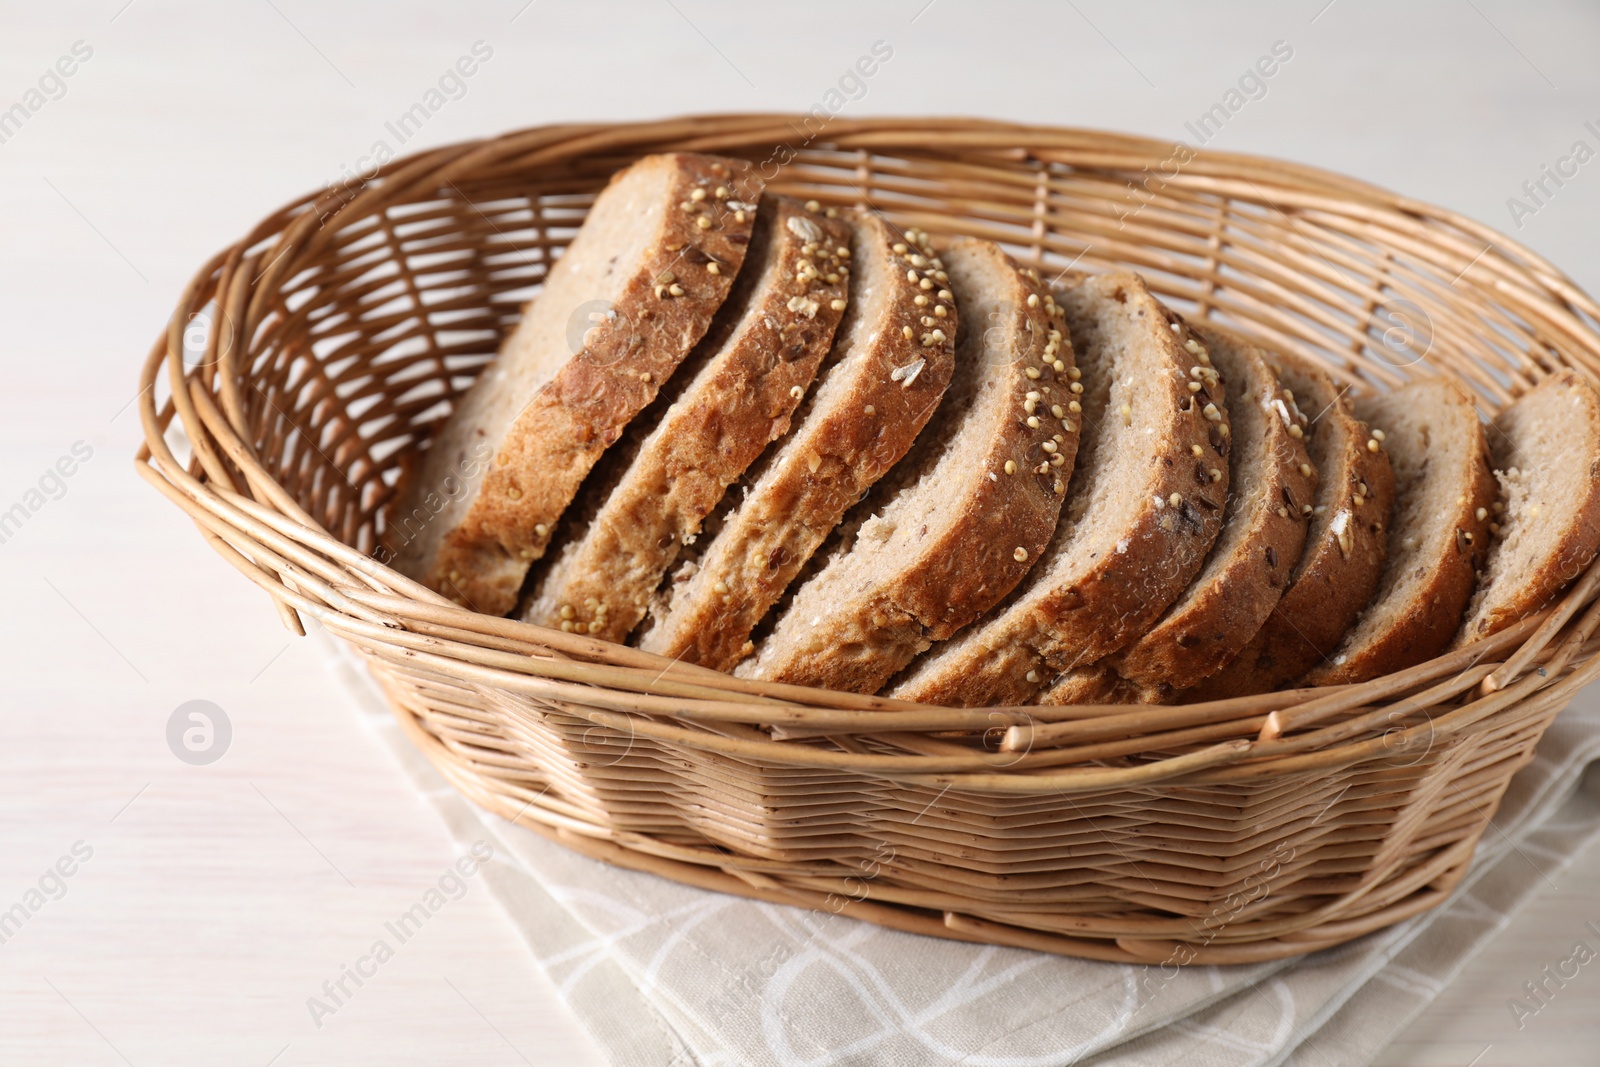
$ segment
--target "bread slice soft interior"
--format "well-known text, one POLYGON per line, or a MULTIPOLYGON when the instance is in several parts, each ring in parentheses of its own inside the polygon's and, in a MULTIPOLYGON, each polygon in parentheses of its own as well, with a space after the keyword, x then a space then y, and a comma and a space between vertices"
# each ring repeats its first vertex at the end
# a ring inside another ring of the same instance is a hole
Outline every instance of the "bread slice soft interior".
POLYGON ((908 455, 858 506, 870 516, 834 546, 818 572, 801 585, 757 650, 734 671, 736 675, 871 694, 932 642, 948 638, 1008 593, 1033 565, 1055 528, 1077 447, 1081 416, 1068 411, 1075 366, 1064 317, 1048 288, 991 242, 962 238, 940 252, 961 317, 952 382, 939 409, 908 455))
POLYGON ((1304 429, 1308 452, 1320 476, 1304 550, 1285 592, 1266 621, 1243 650, 1220 671, 1180 696, 1185 703, 1270 691, 1308 671, 1334 654, 1352 623, 1371 600, 1384 567, 1395 482, 1387 453, 1355 414, 1349 390, 1336 382, 1311 358, 1276 352, 1272 359, 1289 401, 1307 417, 1304 429))
MULTIPOLYGON (((1487 554, 1489 536, 1488 519, 1495 495, 1483 425, 1475 406, 1455 382, 1428 377, 1394 391, 1359 400, 1355 410, 1390 457, 1395 477, 1395 504, 1388 535, 1387 561, 1376 594, 1332 656, 1303 676, 1302 685, 1323 685, 1360 682, 1412 666, 1442 653, 1462 624, 1462 617, 1487 554)), ((1367 505, 1350 509, 1348 523, 1365 522, 1367 505)))
POLYGON ((956 707, 1027 703, 1051 677, 1110 654, 1143 632, 1180 593, 1198 571, 1219 530, 1226 500, 1229 429, 1223 390, 1202 345, 1178 315, 1160 303, 1133 272, 1114 272, 1078 278, 1056 295, 1065 310, 1081 379, 1082 439, 1059 525, 1038 564, 1013 594, 946 643, 936 645, 909 666, 887 691, 896 697, 956 707))
POLYGON ((1487 637, 1545 606, 1591 565, 1600 547, 1600 397, 1590 383, 1575 371, 1565 370, 1552 375, 1498 414, 1487 434, 1500 497, 1492 507, 1492 538, 1485 567, 1456 644, 1464 644, 1487 637))
MULTIPOLYGON (((1148 631, 1098 665, 1072 671, 1041 697, 1040 703, 1125 702, 1162 703, 1173 701, 1178 690, 1192 686, 1232 658, 1258 630, 1280 598, 1304 546, 1317 479, 1303 442, 1308 418, 1284 391, 1266 352, 1238 336, 1216 328, 1194 328, 1222 379, 1232 428, 1227 501, 1220 532, 1200 573, 1148 631)), ((1209 476, 1196 468, 1196 481, 1209 476)))
POLYGON ((764 196, 746 261, 710 330, 648 411, 637 418, 582 492, 594 498, 586 508, 582 499, 560 531, 561 548, 537 580, 521 614, 522 620, 622 642, 640 621, 661 579, 727 489, 771 442, 783 435, 830 346, 847 301, 850 229, 846 221, 782 196, 764 196))
POLYGON ((580 231, 554 265, 497 358, 458 402, 403 485, 387 516, 386 542, 398 570, 465 605, 496 616, 512 610, 530 564, 546 552, 553 529, 595 463, 706 332, 744 259, 756 208, 736 196, 749 164, 702 155, 675 153, 645 157, 617 174, 596 199, 580 231))
POLYGON ((946 275, 924 233, 913 230, 901 234, 879 215, 859 211, 851 216, 853 231, 849 302, 820 381, 801 405, 790 429, 718 506, 707 531, 715 533, 696 556, 682 561, 653 600, 650 617, 635 639, 642 649, 721 670, 730 669, 753 650, 752 633, 849 509, 904 456, 939 404, 951 379, 958 314, 946 275))

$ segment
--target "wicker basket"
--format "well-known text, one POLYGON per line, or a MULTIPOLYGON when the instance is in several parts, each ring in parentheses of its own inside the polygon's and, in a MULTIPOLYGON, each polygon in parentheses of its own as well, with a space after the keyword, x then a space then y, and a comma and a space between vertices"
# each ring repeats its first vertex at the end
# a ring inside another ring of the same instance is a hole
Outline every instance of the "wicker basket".
POLYGON ((361 651, 407 733, 474 802, 591 856, 712 889, 837 912, 913 932, 1117 961, 1235 963, 1288 956, 1339 943, 1436 906, 1459 880, 1502 793, 1557 711, 1596 673, 1597 566, 1556 606, 1485 643, 1364 685, 1289 692, 1189 706, 950 709, 735 679, 614 645, 467 611, 403 578, 373 557, 400 467, 489 358, 610 173, 643 154, 681 147, 749 157, 776 190, 837 205, 869 204, 902 225, 991 238, 1045 271, 1131 265, 1174 307, 1318 359, 1354 390, 1387 389, 1415 375, 1452 374, 1472 387, 1486 415, 1559 366, 1600 369, 1599 308, 1566 277, 1517 243, 1460 216, 1311 168, 1101 132, 953 120, 716 116, 643 124, 546 127, 397 160, 372 181, 336 187, 286 206, 200 269, 143 369, 141 474, 191 515, 213 547, 267 592, 292 631, 309 615, 361 651))

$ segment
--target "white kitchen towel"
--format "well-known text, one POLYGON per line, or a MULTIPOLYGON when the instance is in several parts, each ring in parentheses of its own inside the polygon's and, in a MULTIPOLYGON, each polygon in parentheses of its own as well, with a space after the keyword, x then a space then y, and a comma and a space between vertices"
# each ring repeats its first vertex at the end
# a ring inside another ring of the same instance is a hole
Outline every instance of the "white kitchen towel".
POLYGON ((1600 827, 1600 773, 1585 780, 1584 769, 1600 755, 1600 690, 1583 692, 1552 726, 1533 761, 1512 784, 1461 891, 1445 907, 1343 946, 1294 961, 1231 967, 1162 968, 1098 963, 1015 949, 978 946, 888 930, 832 914, 726 896, 592 861, 476 808, 454 791, 401 733, 359 660, 324 635, 336 673, 357 697, 367 717, 463 842, 488 837, 504 861, 484 868, 487 880, 576 1015, 615 1064, 687 1067, 730 1065, 965 1065, 969 1067, 1039 1067, 1184 1063, 1186 1067, 1367 1063, 1545 880, 1564 866, 1600 827))

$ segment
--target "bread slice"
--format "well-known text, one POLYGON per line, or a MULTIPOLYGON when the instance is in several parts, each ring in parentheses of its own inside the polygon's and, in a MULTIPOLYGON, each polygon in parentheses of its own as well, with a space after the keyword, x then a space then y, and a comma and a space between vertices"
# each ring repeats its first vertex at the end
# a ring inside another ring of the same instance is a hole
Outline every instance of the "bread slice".
MULTIPOLYGON (((1475 408, 1457 384, 1441 379, 1427 379, 1357 402, 1357 415, 1373 427, 1373 440, 1381 441, 1395 470, 1396 500, 1389 531, 1387 562, 1374 598, 1329 660, 1306 673, 1301 684, 1314 686, 1358 682, 1413 666, 1442 652, 1456 633, 1488 551, 1488 512, 1494 501, 1494 485, 1482 423, 1475 408)), ((1352 509, 1350 523, 1365 521, 1357 509, 1352 509)))
POLYGON ((1064 317, 1048 289, 990 241, 963 239, 940 252, 962 320, 956 342, 954 376, 940 408, 905 459, 875 488, 861 507, 874 515, 836 546, 820 572, 803 583, 753 657, 738 665, 735 675, 873 694, 914 656, 971 622, 1012 589, 1037 559, 1056 526, 1077 447, 1081 415, 1067 411, 1075 368, 1064 317))
POLYGON ((642 649, 718 669, 729 670, 752 650, 750 635, 847 511, 906 453, 944 395, 952 374, 957 312, 946 274, 922 232, 896 233, 884 219, 870 213, 854 213, 849 302, 821 381, 804 402, 790 433, 751 472, 747 493, 729 492, 732 509, 699 558, 685 561, 652 606, 650 623, 637 640, 642 649))
POLYGON ((655 405, 671 402, 652 426, 649 411, 635 421, 616 451, 620 472, 602 490, 592 517, 563 525, 564 547, 542 576, 521 615, 523 620, 621 642, 644 617, 651 597, 683 545, 695 539, 704 520, 732 482, 783 432, 827 353, 846 305, 850 230, 844 219, 809 210, 792 198, 769 195, 762 200, 747 259, 713 325, 655 405))
POLYGON ((948 705, 976 706, 1027 703, 1048 678, 1114 652, 1140 633, 1181 593, 1201 566, 1220 528, 1228 481, 1229 428, 1222 389, 1203 346, 1177 314, 1161 305, 1135 273, 1116 272, 1081 279, 1060 292, 1081 377, 1082 437, 1060 524, 1043 556, 1019 590, 963 632, 917 659, 888 690, 896 697, 948 705))
POLYGON ((1149 631, 1101 663, 1071 671, 1040 699, 1040 703, 1165 703, 1227 662, 1251 639, 1278 602, 1304 547, 1317 479, 1302 440, 1308 419, 1284 392, 1265 351, 1220 329, 1194 328, 1223 381, 1232 431, 1229 458, 1229 491, 1220 532, 1202 569, 1186 590, 1149 631))
POLYGON ((1350 396, 1312 360, 1279 352, 1273 356, 1286 403, 1309 418, 1304 424, 1308 451, 1320 477, 1304 551, 1285 592, 1262 627, 1240 653, 1220 671, 1180 697, 1187 703, 1270 691, 1308 671, 1335 653, 1350 626, 1371 600, 1383 570, 1395 487, 1389 456, 1355 414, 1350 396))
POLYGON ((433 440, 390 513, 388 544, 399 570, 469 607, 494 615, 512 610, 528 567, 546 551, 551 531, 592 467, 705 333, 744 259, 756 210, 733 193, 750 168, 747 163, 675 152, 647 157, 618 173, 594 202, 586 220, 492 364, 469 389, 433 440), (493 461, 485 466, 475 458, 492 449, 493 461))
POLYGON ((1577 372, 1565 370, 1552 375, 1495 417, 1488 437, 1501 499, 1494 504, 1487 564, 1455 643, 1460 645, 1487 637, 1545 606, 1590 565, 1600 547, 1600 396, 1577 372))

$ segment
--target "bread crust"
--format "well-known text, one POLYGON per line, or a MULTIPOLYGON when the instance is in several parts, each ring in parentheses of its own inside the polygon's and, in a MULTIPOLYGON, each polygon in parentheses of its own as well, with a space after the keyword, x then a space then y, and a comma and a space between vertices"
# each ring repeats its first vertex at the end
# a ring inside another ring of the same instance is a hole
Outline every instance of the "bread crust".
MULTIPOLYGON (((1058 571, 1050 553, 1015 595, 949 642, 928 650, 889 691, 896 697, 951 706, 1015 705, 1030 702, 1048 678, 1109 655, 1137 635, 1181 593, 1201 566, 1219 531, 1227 487, 1227 419, 1221 388, 1210 375, 1191 377, 1189 368, 1205 363, 1197 353, 1200 343, 1180 317, 1159 303, 1135 273, 1114 272, 1080 279, 1063 295, 1080 367, 1086 358, 1074 312, 1079 300, 1122 303, 1140 325, 1144 363, 1119 364, 1110 374, 1119 381, 1140 367, 1141 380, 1113 387, 1104 417, 1143 421, 1148 410, 1153 438, 1140 482, 1143 501, 1119 538, 1116 550, 1092 560, 1071 556, 1058 571), (1219 477, 1198 485, 1194 447, 1202 449, 1200 475, 1217 468, 1219 477), (1124 395, 1141 406, 1136 416, 1119 411, 1124 395), (1189 382, 1200 381, 1200 391, 1190 391, 1189 382)), ((1084 433, 1097 432, 1087 417, 1084 433)), ((1066 536, 1066 514, 1057 541, 1066 536)), ((1068 509, 1076 489, 1069 487, 1068 509)))
POLYGON ((1271 691, 1313 668, 1335 653, 1347 630, 1371 600, 1387 558, 1387 533, 1394 500, 1394 476, 1386 450, 1367 445, 1373 440, 1365 423, 1356 418, 1349 396, 1313 361, 1281 351, 1271 356, 1280 378, 1308 417, 1307 431, 1324 457, 1314 504, 1317 511, 1305 549, 1284 593, 1264 624, 1240 653, 1219 672, 1180 696, 1187 703, 1271 691), (1341 508, 1362 517, 1336 532, 1332 524, 1341 508))
MULTIPOLYGON (((399 569, 461 604, 492 615, 512 610, 528 567, 548 549, 552 530, 597 459, 646 405, 710 325, 744 259, 756 208, 715 190, 736 190, 750 168, 746 162, 688 153, 646 157, 612 178, 609 193, 635 168, 659 168, 665 178, 660 222, 620 287, 609 320, 586 332, 582 348, 531 396, 499 441, 489 441, 495 456, 461 515, 436 519, 446 527, 395 549, 399 569), (671 272, 671 286, 661 282, 671 272)), ((401 512, 442 477, 453 456, 425 455, 420 476, 402 492, 401 512)), ((519 346, 526 345, 541 311, 537 297, 502 347, 500 361, 513 361, 519 346)), ((547 294, 584 236, 552 267, 544 288, 547 294)), ((488 369, 473 389, 505 388, 488 369)), ((457 437, 485 437, 484 430, 461 426, 446 430, 457 437)), ((472 405, 465 397, 456 414, 472 405)), ((569 310, 545 311, 544 318, 569 310)))
POLYGON ((652 620, 636 639, 641 649, 726 671, 752 651, 750 635, 844 514, 905 454, 938 405, 951 378, 958 312, 937 267, 916 265, 909 257, 933 258, 925 236, 912 230, 902 235, 876 214, 854 213, 850 307, 835 339, 835 352, 824 378, 805 402, 792 430, 753 474, 754 484, 684 581, 678 581, 651 606, 652 620), (890 287, 882 300, 862 294, 865 256, 878 256, 882 284, 890 287), (951 325, 932 331, 920 322, 935 306, 942 306, 951 325))
MULTIPOLYGON (((1507 559, 1500 554, 1501 534, 1509 532, 1511 523, 1535 521, 1535 517, 1504 510, 1495 524, 1507 527, 1496 535, 1467 618, 1454 643, 1458 646, 1488 637, 1548 604, 1592 563, 1600 546, 1600 393, 1576 371, 1562 370, 1548 377, 1497 417, 1491 428, 1490 450, 1497 478, 1505 478, 1509 468, 1539 461, 1520 453, 1506 428, 1525 407, 1552 402, 1551 393, 1563 394, 1577 410, 1574 416, 1559 419, 1563 438, 1574 451, 1570 457, 1562 456, 1564 470, 1569 462, 1574 476, 1566 490, 1577 497, 1573 513, 1557 539, 1555 551, 1533 559, 1507 559), (1506 594, 1503 583, 1512 583, 1514 592, 1506 594)), ((1499 513, 1506 502, 1503 498, 1494 508, 1499 513)))
POLYGON ((928 427, 896 473, 905 484, 862 506, 880 514, 799 590, 755 655, 738 666, 736 675, 872 694, 916 655, 965 626, 1009 592, 1039 558, 1055 527, 1077 447, 1081 417, 1066 410, 1073 397, 1067 385, 1076 372, 1064 315, 1035 272, 1025 272, 993 242, 964 238, 951 245, 934 265, 947 267, 962 316, 954 382, 936 418, 960 421, 928 427), (967 494, 948 512, 953 488, 967 494))
POLYGON ((1147 633, 1110 657, 1102 665, 1071 671, 1038 701, 1045 704, 1128 702, 1166 703, 1231 659, 1254 636, 1280 599, 1304 547, 1317 480, 1302 440, 1309 419, 1283 390, 1265 352, 1236 335, 1211 327, 1194 327, 1223 376, 1234 431, 1229 506, 1218 542, 1198 577, 1147 633), (1245 449, 1246 426, 1259 417, 1262 440, 1245 449), (1251 480, 1243 479, 1241 463, 1258 464, 1251 480), (1240 500, 1238 489, 1253 484, 1256 488, 1250 500, 1240 500))
MULTIPOLYGON (((1456 533, 1445 550, 1431 558, 1415 558, 1391 545, 1377 597, 1365 610, 1332 657, 1304 675, 1298 685, 1317 686, 1360 682, 1408 668, 1443 652, 1461 625, 1463 614, 1485 560, 1489 536, 1487 515, 1496 495, 1486 440, 1474 406, 1453 383, 1427 378, 1395 392, 1358 403, 1357 412, 1376 430, 1381 430, 1385 405, 1400 405, 1416 411, 1432 406, 1454 408, 1451 417, 1467 438, 1463 448, 1451 449, 1434 435, 1427 449, 1428 478, 1448 478, 1452 487, 1446 512, 1431 520, 1456 533), (1404 598, 1388 579, 1397 567, 1420 568, 1423 580, 1404 598)), ((1396 508, 1404 507, 1406 492, 1421 492, 1421 482, 1405 485, 1396 474, 1396 508)), ((1401 536, 1398 511, 1390 523, 1389 538, 1401 536)), ((1391 453, 1397 442, 1392 430, 1382 448, 1391 453)))
POLYGON ((705 363, 643 439, 626 470, 590 520, 559 553, 521 612, 522 620, 622 642, 643 618, 655 589, 685 543, 692 541, 726 490, 770 443, 783 435, 830 346, 847 301, 850 228, 845 220, 769 193, 762 199, 756 241, 764 262, 748 259, 731 298, 680 374, 705 363))

